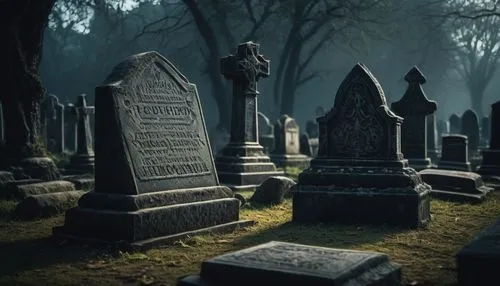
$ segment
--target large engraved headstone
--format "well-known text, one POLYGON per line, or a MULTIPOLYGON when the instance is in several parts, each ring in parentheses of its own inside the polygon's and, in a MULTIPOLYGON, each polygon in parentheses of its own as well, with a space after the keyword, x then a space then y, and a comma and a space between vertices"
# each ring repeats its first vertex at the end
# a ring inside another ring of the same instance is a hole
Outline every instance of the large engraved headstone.
POLYGON ((54 233, 58 236, 109 241, 123 241, 136 246, 162 241, 169 241, 181 233, 210 228, 230 229, 238 224, 239 212, 239 202, 227 187, 220 186, 214 165, 196 86, 188 81, 169 61, 156 52, 148 52, 132 56, 116 66, 104 83, 96 88, 96 143, 95 190, 84 195, 79 201, 79 206, 66 212, 64 227, 54 229, 54 233))
POLYGON ((43 131, 43 135, 48 151, 54 154, 60 154, 64 152, 65 141, 64 130, 64 126, 65 122, 64 117, 64 105, 59 102, 59 98, 53 94, 47 94, 42 103, 41 114, 43 131))
POLYGON ((500 100, 491 105, 491 118, 489 148, 482 151, 482 156, 483 160, 481 165, 478 171, 487 181, 494 180, 498 183, 500 183, 500 100))
POLYGON ((408 160, 411 167, 419 170, 431 167, 431 160, 427 154, 427 116, 434 113, 437 108, 436 102, 428 100, 422 88, 422 84, 426 83, 426 79, 416 66, 414 67, 406 74, 405 79, 409 84, 407 89, 401 100, 392 103, 391 108, 396 114, 404 118, 401 129, 401 139, 402 151, 404 155, 408 160))
POLYGON ((401 266, 391 263, 388 256, 382 253, 320 247, 275 241, 274 241, 241 250, 221 255, 203 262, 200 275, 193 275, 182 278, 176 286, 200 286, 207 285, 220 286, 239 285, 243 286, 266 285, 278 285, 297 286, 308 285, 321 286, 344 285, 374 285, 401 286, 401 266))
POLYGON ((274 127, 271 123, 270 119, 264 114, 261 112, 257 112, 258 118, 258 126, 259 138, 259 142, 264 148, 264 154, 268 154, 274 149, 275 143, 274 131, 274 127))
POLYGON ((264 148, 259 143, 257 112, 258 108, 257 98, 258 94, 257 85, 258 80, 269 76, 269 61, 259 54, 259 45, 252 42, 248 42, 238 45, 236 54, 221 58, 221 72, 226 79, 232 80, 233 84, 231 135, 229 144, 217 154, 215 162, 220 181, 234 190, 253 190, 266 179, 272 176, 282 176, 283 172, 277 171, 275 166, 264 152, 264 148))
POLYGON ((465 111, 462 117, 461 126, 461 130, 460 134, 467 136, 468 140, 468 150, 469 156, 474 156, 479 150, 479 143, 480 139, 479 124, 477 116, 474 111, 469 109, 469 110, 465 111))
POLYGON ((284 113, 277 121, 274 126, 274 130, 276 141, 275 147, 270 156, 272 161, 279 167, 295 167, 303 169, 309 166, 311 158, 301 153, 300 143, 300 129, 295 120, 284 113))
POLYGON ((400 137, 402 118, 394 114, 388 107, 384 93, 379 83, 367 68, 361 64, 357 64, 342 82, 336 95, 333 108, 323 117, 318 119, 320 134, 318 156, 311 161, 311 166, 299 175, 299 181, 292 193, 293 197, 293 221, 333 221, 343 223, 386 223, 414 227, 427 224, 430 218, 430 186, 424 183, 415 169, 411 168, 401 152, 400 137))
POLYGON ((442 137, 442 152, 438 167, 440 169, 454 170, 470 172, 471 170, 471 165, 468 159, 468 141, 467 136, 455 134, 451 135, 447 135, 442 137))
POLYGON ((461 120, 459 116, 455 114, 452 114, 449 118, 449 126, 450 124, 449 132, 452 134, 460 134, 461 130, 461 120))

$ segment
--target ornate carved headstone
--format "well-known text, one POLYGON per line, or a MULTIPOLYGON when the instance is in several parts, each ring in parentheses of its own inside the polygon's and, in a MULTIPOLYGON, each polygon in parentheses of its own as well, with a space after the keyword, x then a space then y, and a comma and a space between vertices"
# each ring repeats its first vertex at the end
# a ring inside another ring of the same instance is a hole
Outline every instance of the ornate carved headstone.
POLYGON ((487 148, 488 148, 491 134, 491 127, 490 118, 488 117, 483 117, 481 121, 481 128, 480 126, 481 133, 480 146, 482 149, 487 148))
POLYGON ((468 150, 469 156, 473 156, 477 154, 479 149, 479 142, 480 138, 479 125, 478 119, 476 114, 473 110, 466 110, 462 116, 461 126, 461 130, 460 134, 467 136, 468 140, 468 150))
POLYGON ((42 103, 41 114, 43 130, 43 135, 48 151, 54 154, 60 154, 64 152, 65 141, 64 134, 64 105, 60 103, 58 97, 53 94, 47 94, 42 103))
POLYGON ((269 61, 259 54, 259 45, 252 42, 247 42, 238 45, 236 54, 221 58, 221 71, 224 77, 233 81, 232 117, 231 122, 231 135, 229 144, 218 153, 215 163, 221 184, 229 186, 234 190, 253 190, 267 178, 273 176, 281 176, 284 172, 277 171, 276 167, 264 153, 264 148, 258 142, 257 99, 257 81, 261 78, 269 77, 269 61))
POLYGON ((483 161, 478 171, 485 179, 487 181, 495 180, 500 185, 500 100, 491 105, 491 120, 490 133, 489 148, 482 151, 482 155, 483 161))
POLYGON ((437 108, 436 102, 428 100, 423 90, 421 85, 427 81, 417 67, 413 67, 406 75, 405 80, 410 84, 400 101, 392 103, 391 108, 396 114, 404 118, 401 129, 401 139, 402 151, 404 155, 408 159, 410 166, 418 170, 429 168, 431 167, 431 160, 427 155, 427 116, 434 113, 437 108))
POLYGON ((446 135, 442 137, 442 152, 438 168, 441 169, 454 170, 470 172, 471 170, 471 165, 468 159, 468 141, 467 136, 455 134, 451 135, 446 135))
POLYGON ((450 134, 460 134, 461 132, 461 120, 459 116, 455 114, 452 114, 449 118, 449 126, 450 124, 449 130, 450 134))
POLYGON ((311 161, 311 166, 300 174, 298 183, 293 191, 293 221, 332 221, 344 223, 387 223, 415 227, 427 224, 430 218, 430 186, 424 183, 415 169, 409 167, 401 152, 400 137, 402 118, 397 116, 388 108, 383 90, 378 82, 365 66, 357 64, 342 82, 336 95, 333 109, 323 117, 318 119, 320 134, 320 142, 318 156, 311 161))
POLYGON ((275 145, 274 128, 270 120, 267 116, 260 112, 257 113, 258 117, 258 126, 259 138, 259 142, 264 148, 264 154, 268 154, 274 149, 275 145))
POLYGON ((275 138, 276 139, 275 148, 271 154, 271 159, 277 166, 284 167, 297 167, 302 169, 308 167, 311 158, 301 153, 300 142, 300 129, 295 120, 284 113, 277 121, 274 126, 275 138))
POLYGON ((132 56, 116 66, 103 85, 96 88, 96 151, 95 189, 81 197, 78 207, 67 211, 64 226, 53 230, 57 236, 97 239, 107 241, 123 241, 137 246, 164 241, 170 241, 185 232, 218 228, 227 230, 238 225, 239 211, 239 201, 233 197, 231 190, 219 184, 214 165, 196 86, 188 81, 170 62, 156 52, 148 52, 132 56))

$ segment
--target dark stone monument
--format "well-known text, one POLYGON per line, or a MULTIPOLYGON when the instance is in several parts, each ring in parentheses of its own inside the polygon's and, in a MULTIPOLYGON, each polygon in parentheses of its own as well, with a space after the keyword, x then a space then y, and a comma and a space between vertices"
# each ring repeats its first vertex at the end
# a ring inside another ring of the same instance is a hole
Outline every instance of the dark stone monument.
POLYGON ((261 78, 269 77, 269 61, 259 54, 259 45, 252 42, 247 42, 239 45, 236 54, 221 58, 221 71, 224 77, 233 81, 233 90, 231 132, 230 142, 219 153, 216 157, 215 163, 221 183, 230 187, 234 190, 253 190, 267 178, 273 176, 282 176, 283 172, 277 171, 276 167, 264 153, 264 148, 259 143, 257 112, 257 81, 261 78))
POLYGON ((48 94, 42 102, 41 114, 43 130, 43 135, 48 151, 54 154, 60 154, 64 152, 64 105, 60 103, 58 97, 53 94, 48 94))
POLYGON ((436 121, 436 116, 435 112, 427 116, 427 154, 432 161, 435 163, 439 156, 438 143, 438 133, 436 121))
POLYGON ((67 103, 64 109, 64 128, 65 144, 65 148, 67 152, 72 153, 76 151, 76 143, 77 131, 76 124, 77 124, 75 116, 74 109, 75 108, 73 103, 67 103))
POLYGON ((478 153, 479 149, 480 134, 479 129, 479 124, 477 116, 474 111, 469 109, 470 110, 465 111, 462 117, 461 126, 461 130, 460 134, 467 136, 468 140, 468 153, 470 157, 474 156, 478 153))
POLYGON ((184 277, 178 282, 178 286, 233 286, 278 285, 297 286, 312 285, 317 286, 346 285, 397 286, 402 285, 401 272, 401 267, 396 264, 390 263, 388 255, 382 253, 320 247, 275 241, 267 243, 230 253, 223 254, 202 263, 200 275, 193 275, 184 277))
POLYGON ((468 159, 468 141, 467 136, 463 135, 455 134, 447 135, 442 137, 442 154, 438 166, 439 169, 456 170, 460 171, 471 172, 471 165, 468 159))
POLYGON ((269 155, 271 151, 274 150, 275 146, 274 128, 270 120, 267 116, 260 112, 257 113, 258 117, 258 126, 259 138, 259 142, 264 148, 264 153, 269 155))
POLYGON ((491 134, 491 127, 490 118, 488 117, 483 117, 481 121, 481 126, 480 128, 481 132, 480 147, 483 149, 488 148, 491 134))
POLYGON ((87 107, 86 96, 87 95, 83 94, 78 96, 77 102, 73 109, 74 114, 77 120, 77 140, 76 151, 70 158, 70 164, 66 168, 65 173, 79 174, 86 173, 94 173, 94 164, 95 156, 93 148, 92 132, 90 126, 90 118, 89 114, 94 111, 94 108, 87 107))
POLYGON ((388 108, 383 90, 375 78, 363 64, 357 64, 342 82, 336 95, 333 109, 323 117, 318 119, 320 134, 318 156, 311 161, 311 166, 299 175, 298 183, 293 192, 293 221, 302 222, 332 221, 342 223, 386 223, 414 227, 427 224, 430 219, 430 186, 424 183, 415 169, 411 168, 401 152, 400 137, 400 130, 403 119, 397 116, 388 108))
POLYGON ((407 89, 401 100, 392 103, 391 108, 396 114, 404 118, 401 129, 401 146, 404 157, 408 159, 410 166, 417 170, 420 170, 431 167, 431 160, 427 155, 427 116, 434 113, 437 108, 436 102, 428 100, 423 90, 421 85, 427 81, 417 67, 414 67, 406 74, 405 79, 409 84, 407 89))
POLYGON ((461 121, 460 117, 457 116, 459 115, 453 114, 449 117, 449 133, 452 134, 460 134, 461 132, 461 121))
POLYGON ((130 246, 140 247, 177 240, 197 232, 230 230, 239 225, 239 200, 235 199, 230 189, 219 184, 212 156, 196 86, 188 81, 169 61, 156 52, 147 52, 132 56, 116 66, 103 84, 96 89, 96 149, 95 189, 79 199, 78 207, 69 210, 66 214, 64 226, 54 229, 54 236, 83 240, 111 242, 124 242, 130 246))
POLYGON ((305 155, 300 152, 300 129, 295 120, 288 115, 284 114, 279 118, 274 126, 275 140, 276 138, 275 148, 272 152, 270 158, 278 167, 295 167, 303 169, 308 167, 311 158, 305 155))
POLYGON ((482 164, 478 170, 478 173, 482 175, 487 181, 493 180, 500 183, 500 101, 498 101, 491 105, 491 127, 489 144, 489 148, 482 151, 482 157, 483 159, 482 164))

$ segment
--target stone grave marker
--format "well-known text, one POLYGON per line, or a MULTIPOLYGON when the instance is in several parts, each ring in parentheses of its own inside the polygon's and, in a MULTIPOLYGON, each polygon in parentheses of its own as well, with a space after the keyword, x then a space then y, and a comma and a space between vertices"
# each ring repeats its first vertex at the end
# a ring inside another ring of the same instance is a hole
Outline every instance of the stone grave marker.
POLYGON ((468 159, 468 141, 467 136, 463 135, 455 134, 450 135, 446 135, 442 137, 442 152, 440 160, 438 166, 439 169, 456 170, 460 171, 471 172, 471 165, 468 159))
POLYGON ((147 52, 131 56, 116 66, 104 83, 96 88, 96 143, 95 190, 82 196, 77 206, 66 213, 64 226, 54 229, 54 235, 60 238, 110 242, 123 242, 132 247, 143 247, 180 239, 197 232, 230 230, 239 225, 239 201, 235 199, 230 189, 219 184, 209 143, 197 88, 166 59, 156 52, 147 52))
POLYGON ((436 114, 435 112, 427 116, 427 154, 431 160, 432 162, 436 162, 439 156, 438 141, 438 133, 436 121, 436 114))
POLYGON ((43 135, 48 151, 54 154, 60 154, 64 152, 65 143, 64 132, 64 105, 59 102, 59 98, 53 94, 47 94, 42 102, 41 114, 43 130, 43 135))
POLYGON ((477 116, 474 111, 469 109, 470 110, 465 111, 462 117, 461 126, 461 130, 460 134, 467 136, 468 140, 468 153, 470 157, 474 156, 478 153, 479 149, 480 134, 479 129, 479 124, 477 116))
POLYGON ((300 129, 295 120, 284 113, 277 121, 274 126, 274 131, 276 140, 275 147, 270 156, 271 160, 279 167, 296 167, 301 169, 308 168, 311 158, 305 155, 300 152, 300 129))
POLYGON ((384 93, 378 81, 364 65, 357 63, 339 87, 332 110, 323 117, 318 119, 319 127, 319 147, 318 156, 311 161, 310 167, 300 174, 298 183, 293 191, 293 221, 304 222, 332 221, 342 223, 386 223, 412 227, 416 227, 427 224, 430 218, 430 186, 424 183, 415 169, 411 168, 401 152, 400 137, 400 130, 403 119, 394 114, 388 107, 384 93))
POLYGON ((264 153, 269 155, 271 151, 274 150, 275 146, 275 142, 274 129, 273 125, 271 124, 271 120, 264 114, 261 112, 257 112, 258 120, 259 143, 264 147, 264 153))
POLYGON ((425 93, 422 88, 422 84, 426 83, 426 79, 416 66, 414 67, 406 74, 405 79, 409 84, 407 89, 401 100, 392 103, 391 108, 396 114, 404 118, 401 128, 401 143, 403 155, 408 159, 410 166, 418 170, 426 169, 431 167, 431 160, 427 155, 427 116, 434 113, 437 108, 436 102, 428 100, 425 93))
POLYGON ((460 134, 461 132, 461 121, 460 117, 457 116, 459 115, 453 114, 449 117, 449 130, 450 134, 460 134))
POLYGON ((64 126, 65 144, 65 148, 67 152, 72 153, 76 151, 76 142, 77 133, 75 113, 73 112, 74 108, 74 104, 73 103, 69 103, 65 105, 64 112, 64 126))
POLYGON ((215 286, 238 285, 244 286, 257 285, 282 285, 293 286, 312 285, 316 286, 345 285, 382 285, 391 286, 402 285, 401 272, 401 266, 391 263, 388 256, 381 253, 320 247, 275 241, 267 243, 241 250, 221 255, 203 262, 200 275, 193 275, 182 278, 177 285, 182 286, 194 286, 211 285, 215 286))
POLYGON ((269 61, 259 54, 259 45, 252 42, 248 42, 238 45, 236 54, 221 58, 221 71, 224 77, 233 81, 233 92, 230 142, 219 153, 216 157, 215 162, 220 181, 234 190, 253 190, 267 178, 273 176, 282 176, 283 172, 277 171, 276 167, 264 152, 264 147, 259 144, 257 113, 258 107, 257 99, 258 94, 257 85, 258 80, 269 76, 269 61))
POLYGON ((496 181, 497 187, 500 186, 500 100, 491 105, 491 119, 489 147, 490 148, 482 150, 482 156, 483 160, 481 165, 478 170, 478 173, 482 175, 487 182, 492 181, 496 181))
POLYGON ((491 127, 490 118, 488 117, 483 117, 481 121, 481 128, 480 126, 481 134, 480 145, 481 149, 483 149, 488 148, 489 144, 490 137, 491 133, 491 127))

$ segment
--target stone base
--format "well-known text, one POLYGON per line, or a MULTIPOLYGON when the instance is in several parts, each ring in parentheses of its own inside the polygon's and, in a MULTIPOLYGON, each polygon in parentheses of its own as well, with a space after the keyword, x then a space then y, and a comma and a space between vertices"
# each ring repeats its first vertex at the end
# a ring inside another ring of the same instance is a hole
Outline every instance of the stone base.
POLYGON ((65 174, 93 174, 95 169, 95 156, 93 155, 83 155, 75 154, 70 157, 70 163, 65 168, 65 174))
POLYGON ((278 167, 284 168, 287 167, 293 167, 301 169, 304 169, 310 166, 311 157, 302 154, 294 155, 288 155, 284 154, 280 155, 275 154, 271 154, 270 158, 273 163, 278 167))
POLYGON ((58 181, 40 182, 34 182, 28 183, 32 180, 25 181, 16 181, 16 183, 10 184, 2 194, 8 198, 11 198, 21 200, 26 198, 32 195, 39 195, 53 193, 66 192, 75 191, 74 184, 70 182, 62 180, 58 181))
POLYGON ((11 164, 10 169, 14 176, 17 180, 28 179, 38 179, 44 181, 58 180, 61 176, 59 172, 57 167, 51 158, 47 157, 32 157, 30 158, 25 158, 11 164))
POLYGON ((270 161, 270 158, 263 153, 263 147, 257 143, 253 144, 237 145, 239 144, 229 143, 225 148, 221 150, 215 160, 215 163, 219 179, 222 184, 229 186, 233 189, 237 188, 239 186, 244 186, 244 188, 260 185, 263 181, 272 176, 283 176, 284 172, 276 170, 276 166, 270 161))
POLYGON ((81 190, 91 190, 93 189, 95 184, 95 180, 93 175, 85 174, 83 175, 67 175, 62 177, 62 179, 73 183, 74 184, 76 189, 81 190))
POLYGON ((432 163, 430 158, 421 159, 409 158, 408 157, 408 162, 410 166, 411 167, 418 171, 432 167, 432 163))
POLYGON ((220 186, 202 188, 175 190, 135 195, 121 195, 91 192, 84 195, 79 201, 79 206, 69 210, 66 214, 64 227, 54 229, 54 235, 61 235, 115 243, 123 241, 129 244, 140 244, 150 240, 230 223, 236 223, 239 219, 239 200, 235 199, 232 193, 228 188, 220 186))
POLYGON ((461 171, 470 172, 472 171, 472 168, 470 162, 461 162, 443 161, 441 160, 438 164, 438 169, 451 170, 461 171))
POLYGON ((491 177, 499 177, 500 179, 500 150, 496 150, 488 149, 487 150, 483 150, 482 153, 483 160, 481 165, 477 171, 480 175, 491 177))
POLYGON ((471 242, 462 248, 462 249, 456 256, 457 261, 458 285, 496 285, 498 277, 498 269, 500 269, 500 244, 497 242, 500 241, 500 219, 498 221, 481 233, 471 242))
POLYGON ((380 253, 319 247, 274 241, 216 257, 202 263, 200 275, 187 276, 180 279, 177 286, 229 286, 280 285, 295 286, 312 285, 316 286, 339 285, 363 285, 382 286, 401 285, 401 267, 395 264, 391 264, 387 255, 380 253))
POLYGON ((485 185, 480 175, 475 173, 458 171, 431 169, 427 169, 419 172, 423 180, 432 187, 431 196, 439 198, 449 200, 471 202, 482 202, 493 189, 485 185))

